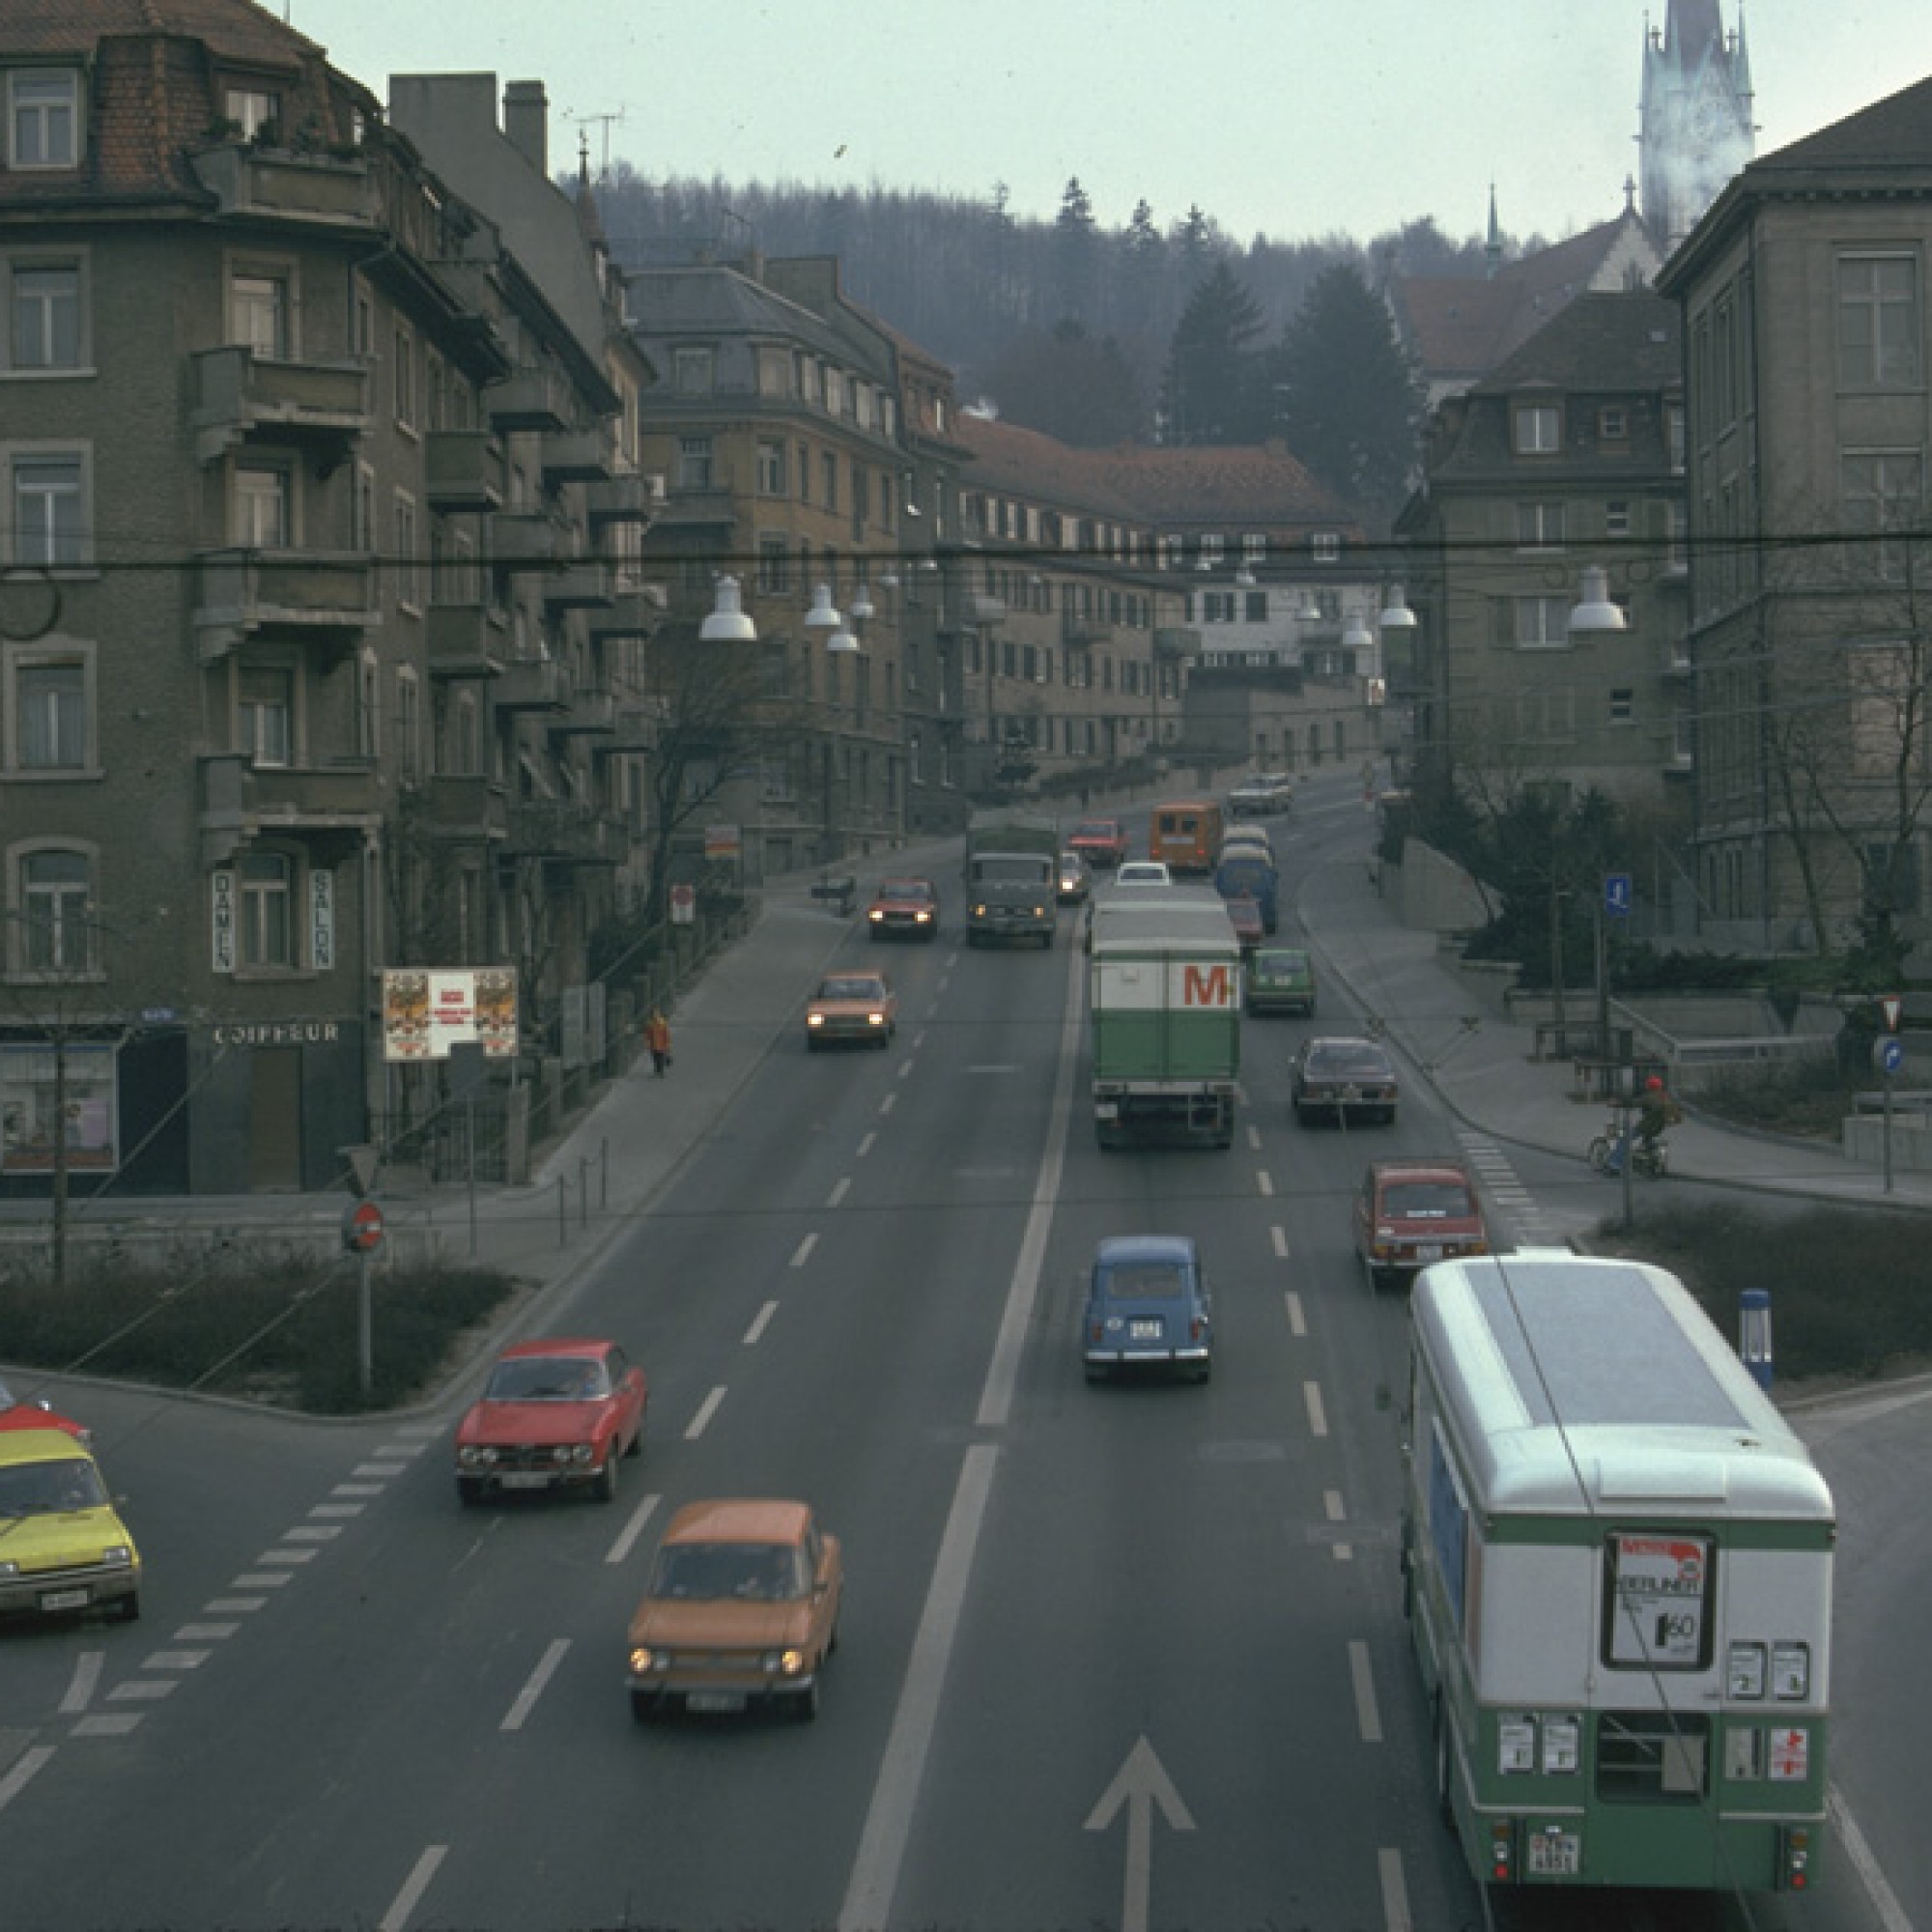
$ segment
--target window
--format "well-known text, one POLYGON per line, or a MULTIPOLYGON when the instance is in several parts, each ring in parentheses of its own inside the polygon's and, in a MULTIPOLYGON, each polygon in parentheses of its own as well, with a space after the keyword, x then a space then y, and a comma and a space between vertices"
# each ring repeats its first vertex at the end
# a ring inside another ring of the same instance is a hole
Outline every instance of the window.
POLYGON ((413 498, 398 491, 393 505, 394 564, 396 595, 399 606, 412 610, 417 608, 419 600, 417 514, 413 498))
POLYGON ((1841 463, 1841 515, 1846 532, 1876 537, 1880 540, 1852 550, 1849 560, 1856 574, 1896 578, 1905 568, 1905 545, 1886 540, 1885 533, 1911 530, 1917 524, 1922 499, 1922 465, 1917 452, 1873 452, 1844 456, 1841 463))
POLYGON ((1673 474, 1683 474, 1686 468, 1686 412, 1681 403, 1666 406, 1664 413, 1664 427, 1669 469, 1673 474))
POLYGON ((766 533, 759 536, 756 587, 760 594, 774 596, 788 594, 791 581, 790 557, 785 535, 766 533))
POLYGON ((1514 613, 1513 642, 1519 649, 1566 647, 1569 642, 1568 626, 1571 604, 1564 596, 1519 596, 1510 600, 1514 613))
POLYGON ((787 494, 786 445, 781 440, 760 440, 757 445, 757 487, 760 495, 781 498, 787 494))
POLYGON ((16 370, 78 369, 84 359, 83 310, 80 263, 74 259, 43 260, 16 257, 10 265, 0 261, 0 277, 7 289, 6 335, 0 343, 0 365, 16 370))
POLYGON ((87 562, 89 543, 84 457, 79 452, 16 453, 10 461, 10 561, 17 565, 78 566, 87 562))
POLYGON ((678 447, 677 487, 686 490, 710 490, 713 482, 713 440, 709 436, 680 437, 678 447))
POLYGON ((1837 263, 1839 384, 1846 389, 1896 389, 1916 386, 1919 380, 1919 305, 1916 259, 1906 255, 1844 257, 1837 263))
POLYGON ((57 654, 20 649, 8 661, 8 687, 2 698, 10 725, 4 763, 13 772, 71 773, 90 768, 89 733, 91 663, 81 651, 57 654))
POLYGON ((266 90, 229 85, 223 92, 223 111, 225 118, 238 124, 243 138, 255 139, 265 128, 274 131, 279 128, 280 103, 278 95, 266 90))
POLYGON ((792 358, 783 348, 765 346, 756 351, 757 384, 759 393, 768 396, 788 396, 793 388, 792 358))
POLYGON ((672 375, 674 392, 683 395, 704 395, 712 393, 715 385, 715 352, 710 347, 689 347, 672 350, 672 375))
POLYGON ((258 767, 287 767, 292 760, 293 672, 283 668, 244 668, 240 671, 237 718, 237 749, 258 767))
POLYGON ((1202 620, 1204 624, 1232 623, 1236 619, 1236 600, 1235 593, 1209 591, 1202 595, 1202 620))
POLYGON ((7 76, 8 165, 18 170, 73 168, 79 161, 79 75, 74 70, 16 70, 7 76))
POLYGON ((1628 440, 1630 430, 1628 411, 1621 406, 1605 406, 1598 412, 1598 435, 1601 442, 1624 442, 1628 440))
POLYGON ((1339 561, 1341 553, 1341 541, 1338 533, 1326 532, 1317 532, 1310 539, 1313 561, 1320 563, 1334 563, 1339 561))
POLYGON ((1632 532, 1631 507, 1628 500, 1614 499, 1606 502, 1605 510, 1605 533, 1608 538, 1628 538, 1632 532))
POLYGON ((1564 540, 1565 507, 1561 501, 1521 502, 1516 506, 1517 545, 1519 549, 1560 549, 1564 540))
POLYGON ((285 969, 294 966, 292 904, 294 861, 281 854, 256 852, 242 858, 237 876, 239 958, 242 966, 249 968, 285 969))
POLYGON ((1268 614, 1268 592, 1256 590, 1245 593, 1245 620, 1251 624, 1266 623, 1268 614))
POLYGON ((1560 417, 1558 408, 1549 404, 1520 404, 1515 407, 1512 417, 1512 447, 1517 454, 1551 454, 1559 450, 1560 417))
POLYGON ((1243 533, 1241 541, 1241 550, 1243 561, 1251 566, 1259 565, 1266 559, 1267 540, 1265 533, 1243 533))
POLYGON ((242 547, 262 550, 284 550, 290 547, 291 533, 290 499, 291 474, 280 468, 237 465, 234 475, 232 540, 242 547))
POLYGON ((399 325, 393 333, 393 377, 395 420, 400 427, 412 428, 415 420, 415 346, 412 331, 399 325))
POLYGON ((1204 570, 1218 568, 1222 561, 1224 545, 1222 535, 1209 533, 1201 535, 1198 542, 1197 568, 1204 570))
POLYGON ((1627 724, 1633 723, 1634 715, 1634 690, 1630 688, 1614 688, 1609 693, 1609 722, 1613 724, 1627 724))
POLYGON ((419 686, 413 670, 408 668, 399 668, 396 679, 396 761, 399 775, 406 782, 419 778, 421 766, 419 686))
POLYGON ((838 461, 835 453, 827 451, 821 453, 821 491, 820 503, 829 511, 837 512, 838 505, 838 461))
POLYGON ((21 929, 16 955, 24 972, 37 975, 81 975, 94 971, 92 936, 92 862, 86 852, 71 849, 44 849, 26 853, 19 861, 18 904, 21 929))
POLYGON ((230 281, 230 340, 248 348, 255 356, 272 360, 286 360, 290 355, 289 319, 291 308, 286 281, 278 275, 263 273, 238 273, 230 281))

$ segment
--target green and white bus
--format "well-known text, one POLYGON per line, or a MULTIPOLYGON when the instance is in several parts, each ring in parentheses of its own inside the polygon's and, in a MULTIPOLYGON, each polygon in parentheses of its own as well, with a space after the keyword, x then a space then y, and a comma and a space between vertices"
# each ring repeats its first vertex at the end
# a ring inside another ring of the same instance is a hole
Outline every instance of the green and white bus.
POLYGON ((1486 1885, 1804 1889, 1814 1882, 1825 1819, 1834 1515, 1830 1492, 1804 1446, 1683 1285, 1663 1270, 1631 1262, 1538 1251, 1436 1264, 1421 1273, 1412 1299, 1403 1530, 1404 1602, 1433 1715, 1437 1793, 1476 1879, 1486 1885))

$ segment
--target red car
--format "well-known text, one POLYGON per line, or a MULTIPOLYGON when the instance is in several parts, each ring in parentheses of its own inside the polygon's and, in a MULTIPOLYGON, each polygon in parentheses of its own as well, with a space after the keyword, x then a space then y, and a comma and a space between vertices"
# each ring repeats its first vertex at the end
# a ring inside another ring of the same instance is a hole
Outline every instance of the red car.
POLYGON ((1243 895, 1225 900, 1228 918, 1235 931, 1243 958, 1250 958, 1261 944, 1264 934, 1264 923, 1260 905, 1251 897, 1243 895))
POLYGON ((1490 1252, 1490 1239, 1477 1189, 1466 1168, 1457 1160, 1400 1158, 1370 1163, 1356 1196, 1354 1210, 1355 1247, 1369 1286, 1410 1280, 1423 1267, 1437 1261, 1490 1252))
POLYGON ((1109 869, 1119 865, 1125 855, 1127 844, 1125 832, 1119 821, 1111 818, 1088 818, 1079 822, 1065 841, 1065 848, 1078 853, 1093 867, 1109 869))
POLYGON ((937 937, 939 926, 939 898, 933 881, 921 877, 896 877, 882 880, 867 914, 871 939, 882 940, 891 937, 918 939, 929 942, 937 937))
POLYGON ((540 1339, 518 1344, 499 1355, 481 1399, 470 1407, 458 1430, 455 1448, 456 1484, 463 1504, 478 1504, 489 1492, 587 1487, 600 1501, 613 1501, 618 1490, 620 1458, 641 1452, 648 1395, 646 1378, 615 1342, 588 1339, 540 1339))
POLYGON ((15 1399, 4 1382, 0 1382, 0 1430, 58 1429, 67 1433, 84 1444, 91 1442, 91 1432, 83 1425, 53 1410, 43 1403, 15 1399))

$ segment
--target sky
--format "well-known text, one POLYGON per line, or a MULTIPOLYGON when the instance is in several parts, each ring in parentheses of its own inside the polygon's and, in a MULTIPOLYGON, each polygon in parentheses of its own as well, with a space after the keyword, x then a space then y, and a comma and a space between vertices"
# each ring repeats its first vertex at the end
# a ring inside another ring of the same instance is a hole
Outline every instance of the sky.
MULTIPOLYGON (((1237 243, 1347 236, 1360 242, 1427 215, 1454 240, 1484 232, 1492 182, 1506 233, 1553 240, 1615 216, 1634 171, 1645 28, 1662 22, 1667 0, 264 0, 381 97, 391 73, 463 71, 546 83, 554 166, 567 166, 585 138, 593 173, 622 158, 646 182, 672 177, 988 197, 1004 183, 1014 213, 1051 219, 1070 176, 1080 178, 1102 227, 1123 227, 1142 197, 1165 230, 1197 204, 1237 243)), ((1932 73, 1932 6, 1925 0, 1744 0, 1761 156, 1932 73)), ((1726 28, 1737 27, 1741 0, 1719 0, 1726 28)))

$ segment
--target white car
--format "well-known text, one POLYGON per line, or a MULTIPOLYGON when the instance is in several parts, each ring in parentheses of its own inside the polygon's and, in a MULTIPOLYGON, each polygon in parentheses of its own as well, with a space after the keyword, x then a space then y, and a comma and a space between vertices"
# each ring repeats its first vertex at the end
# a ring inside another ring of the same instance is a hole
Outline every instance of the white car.
POLYGON ((1123 861, 1116 870, 1115 881, 1116 885, 1171 885, 1173 881, 1168 864, 1158 861, 1123 861))

